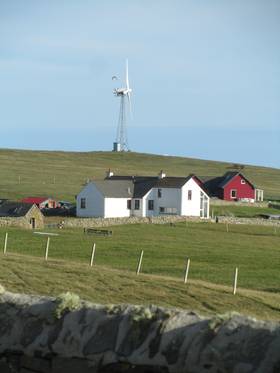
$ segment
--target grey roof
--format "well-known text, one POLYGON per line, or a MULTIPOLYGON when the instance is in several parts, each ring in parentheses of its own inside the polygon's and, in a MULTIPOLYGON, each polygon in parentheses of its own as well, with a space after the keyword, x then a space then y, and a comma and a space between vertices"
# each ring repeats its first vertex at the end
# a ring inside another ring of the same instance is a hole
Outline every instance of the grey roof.
POLYGON ((32 208, 33 204, 21 202, 8 201, 4 201, 4 202, 0 204, 0 217, 21 217, 26 215, 31 208, 32 208))
POLYGON ((106 197, 113 198, 131 198, 133 195, 134 186, 132 181, 130 180, 109 180, 105 179, 107 180, 95 181, 94 182, 94 183, 102 194, 106 197))
POLYGON ((180 188, 190 179, 195 175, 190 175, 186 177, 165 177, 161 179, 157 179, 157 181, 154 186, 154 187, 163 188, 180 188))
POLYGON ((94 182, 103 195, 107 197, 118 198, 142 198, 150 189, 155 188, 180 188, 194 175, 190 175, 187 177, 168 177, 160 178, 156 176, 124 176, 118 175, 114 176, 108 177, 101 181, 96 181, 94 182))

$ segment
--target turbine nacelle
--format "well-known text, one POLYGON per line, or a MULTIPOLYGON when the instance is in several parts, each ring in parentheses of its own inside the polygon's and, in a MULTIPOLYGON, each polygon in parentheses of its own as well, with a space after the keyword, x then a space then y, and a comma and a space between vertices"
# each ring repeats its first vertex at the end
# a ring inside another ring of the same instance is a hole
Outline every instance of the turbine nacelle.
POLYGON ((117 96, 126 95, 130 95, 130 94, 132 91, 132 89, 128 88, 117 88, 113 90, 113 93, 117 96))

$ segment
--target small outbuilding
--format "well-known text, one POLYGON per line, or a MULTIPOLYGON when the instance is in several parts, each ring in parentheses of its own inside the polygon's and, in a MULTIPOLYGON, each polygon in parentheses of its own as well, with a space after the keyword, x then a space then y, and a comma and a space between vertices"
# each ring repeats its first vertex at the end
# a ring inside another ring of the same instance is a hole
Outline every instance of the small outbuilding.
POLYGON ((209 177, 199 177, 200 184, 206 191, 209 196, 218 198, 222 200, 229 201, 241 201, 248 202, 263 201, 263 190, 259 189, 246 177, 242 173, 232 171, 234 172, 226 172, 223 176, 209 177))
POLYGON ((29 229, 44 228, 44 219, 43 215, 40 210, 35 204, 20 202, 6 200, 0 204, 0 226, 11 226, 25 228, 29 229))

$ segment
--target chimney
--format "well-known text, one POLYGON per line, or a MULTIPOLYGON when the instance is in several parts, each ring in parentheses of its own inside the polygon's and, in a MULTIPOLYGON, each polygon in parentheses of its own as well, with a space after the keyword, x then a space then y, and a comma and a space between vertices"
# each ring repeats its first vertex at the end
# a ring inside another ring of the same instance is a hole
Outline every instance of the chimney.
POLYGON ((166 174, 162 171, 164 170, 161 170, 158 176, 160 180, 161 179, 162 179, 166 177, 166 174))
POLYGON ((106 173, 106 177, 109 178, 113 176, 115 174, 109 169, 106 173))

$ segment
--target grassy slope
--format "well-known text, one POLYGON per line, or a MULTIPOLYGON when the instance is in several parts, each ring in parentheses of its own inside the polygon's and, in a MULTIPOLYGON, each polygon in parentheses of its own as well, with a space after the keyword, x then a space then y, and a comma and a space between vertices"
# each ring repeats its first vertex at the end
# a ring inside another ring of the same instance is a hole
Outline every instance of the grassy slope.
MULTIPOLYGON (((178 224, 174 227, 167 225, 148 225, 142 224, 118 226, 112 227, 113 237, 103 237, 84 234, 81 229, 52 230, 60 235, 51 238, 49 257, 53 259, 62 259, 72 262, 88 263, 90 258, 92 243, 96 241, 96 264, 116 269, 135 272, 140 249, 144 249, 143 272, 150 275, 168 276, 182 280, 187 256, 191 258, 190 278, 227 286, 231 286, 235 266, 239 266, 239 286, 251 289, 274 292, 279 292, 280 236, 280 228, 238 225, 231 225, 227 234, 225 224, 201 223, 182 223, 178 224)), ((9 229, 8 252, 43 257, 46 240, 46 236, 35 235, 30 231, 15 229, 9 229)), ((3 243, 5 230, 3 227, 0 231, 0 239, 3 243)))
MULTIPOLYGON (((169 176, 179 176, 194 173, 200 175, 218 175, 228 171, 228 163, 209 161, 179 157, 172 157, 135 153, 91 152, 84 153, 12 150, 1 149, 0 154, 0 198, 19 198, 31 195, 51 195, 60 199, 74 200, 74 196, 79 192, 83 183, 89 178, 103 178, 106 170, 110 168, 116 173, 137 175, 136 174, 150 175, 157 174, 162 168, 169 176)), ((257 186, 264 189, 266 198, 280 199, 280 169, 251 166, 246 166, 244 172, 257 186)))
POLYGON ((53 260, 45 262, 38 258, 10 254, 5 257, 0 253, 0 282, 8 291, 41 294, 54 296, 66 291, 71 291, 79 294, 81 298, 89 300, 93 302, 109 304, 116 303, 151 304, 195 310, 202 314, 208 315, 235 311, 263 319, 272 319, 279 320, 280 302, 280 295, 243 289, 239 289, 237 294, 233 297, 231 288, 198 281, 190 280, 189 284, 185 285, 180 280, 159 276, 154 276, 142 274, 138 276, 130 272, 117 270, 101 266, 91 268, 87 265, 78 263, 70 264, 64 261, 53 260))

